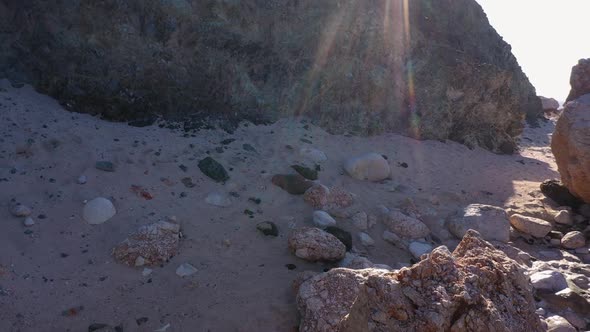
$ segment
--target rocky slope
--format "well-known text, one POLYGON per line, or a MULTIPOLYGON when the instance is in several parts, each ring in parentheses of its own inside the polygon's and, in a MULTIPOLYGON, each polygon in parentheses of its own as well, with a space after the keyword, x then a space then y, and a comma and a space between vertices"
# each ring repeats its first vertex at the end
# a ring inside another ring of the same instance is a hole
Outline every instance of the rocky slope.
POLYGON ((179 0, 83 1, 51 3, 35 0, 0 0, 0 76, 31 83, 40 90, 57 98, 70 109, 103 116, 115 120, 134 120, 134 125, 144 125, 159 117, 182 120, 186 129, 211 125, 212 117, 231 130, 236 121, 244 119, 261 122, 292 114, 306 115, 333 133, 375 134, 386 131, 393 131, 424 139, 448 139, 498 152, 511 153, 515 148, 514 137, 521 132, 525 115, 532 121, 542 112, 539 99, 511 53, 510 48, 489 24, 480 6, 473 0, 411 1, 406 9, 402 0, 257 1, 239 2, 223 0, 193 1, 179 0))

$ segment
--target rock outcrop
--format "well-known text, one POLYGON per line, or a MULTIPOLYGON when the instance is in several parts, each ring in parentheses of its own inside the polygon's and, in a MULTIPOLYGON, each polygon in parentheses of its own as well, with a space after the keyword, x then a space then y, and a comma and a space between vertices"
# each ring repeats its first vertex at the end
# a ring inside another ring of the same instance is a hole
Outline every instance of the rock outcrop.
POLYGON ((477 232, 469 231, 452 254, 444 247, 438 247, 424 260, 411 267, 392 272, 376 269, 354 270, 339 268, 311 277, 300 285, 297 296, 297 304, 302 317, 299 331, 488 331, 492 325, 495 331, 519 331, 526 327, 526 331, 542 331, 541 322, 535 311, 531 285, 521 266, 481 238, 477 232))
POLYGON ((552 151, 555 157, 558 168, 563 183, 573 195, 590 204, 590 93, 568 103, 567 103, 562 114, 558 120, 556 126, 555 131, 552 137, 551 146, 552 151))
POLYGON ((512 152, 525 115, 532 121, 542 113, 541 102, 511 52, 511 48, 490 25, 481 7, 473 0, 412 1, 394 0, 281 1, 273 2, 258 0, 245 2, 219 0, 197 1, 186 0, 166 1, 155 0, 50 2, 37 0, 0 0, 0 76, 23 82, 30 82, 41 91, 55 97, 71 110, 100 115, 111 120, 132 120, 133 125, 144 126, 161 117, 183 121, 185 129, 213 125, 216 118, 228 129, 244 119, 260 123, 288 115, 304 115, 334 133, 373 134, 388 131, 404 133, 421 139, 448 139, 505 153, 512 152))
POLYGON ((569 94, 566 100, 566 103, 570 101, 574 100, 586 94, 590 94, 590 58, 588 59, 580 59, 577 65, 572 68, 572 72, 570 77, 570 81, 571 89, 569 94))

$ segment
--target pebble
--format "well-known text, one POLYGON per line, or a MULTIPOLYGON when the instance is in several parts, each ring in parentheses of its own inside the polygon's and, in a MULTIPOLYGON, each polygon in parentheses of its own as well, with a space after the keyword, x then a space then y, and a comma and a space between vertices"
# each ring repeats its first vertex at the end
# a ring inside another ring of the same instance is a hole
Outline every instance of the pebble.
POLYGON ((274 237, 278 236, 278 229, 275 223, 268 221, 263 221, 265 222, 261 222, 256 225, 256 228, 265 235, 268 236, 274 236, 274 237))
POLYGON ((227 196, 221 193, 217 192, 209 193, 205 200, 208 204, 219 207, 228 207, 232 204, 231 199, 227 196))
POLYGON ((222 165, 214 159, 210 157, 207 157, 199 161, 198 166, 201 171, 206 175, 213 180, 217 182, 224 182, 229 180, 229 176, 223 165, 222 165))
POLYGON ((114 164, 112 162, 108 161, 97 161, 95 164, 95 168, 106 172, 114 172, 115 170, 114 164))
POLYGON ((11 214, 12 214, 17 217, 27 217, 31 215, 32 214, 32 210, 29 207, 22 204, 16 204, 11 207, 11 214))
POLYGON ((552 224, 544 220, 538 218, 530 217, 518 214, 513 214, 509 219, 512 226, 516 229, 526 234, 528 234, 538 238, 542 238, 548 234, 552 229, 552 224))
POLYGON ((530 276, 531 283, 535 289, 552 291, 554 292, 562 290, 568 287, 567 282, 563 274, 557 271, 551 270, 547 270, 534 273, 530 276))
POLYGON ((186 277, 194 274, 198 271, 195 267, 188 263, 182 263, 176 270, 176 274, 180 277, 186 277))
POLYGON ((149 268, 144 268, 142 272, 142 276, 145 277, 150 276, 148 275, 152 274, 153 270, 149 268))
POLYGON ((566 210, 562 210, 558 212, 554 218, 555 222, 559 224, 570 225, 574 224, 573 223, 573 220, 570 211, 566 210))
POLYGON ((561 240, 561 244, 564 248, 569 249, 575 249, 579 248, 584 247, 585 243, 585 237, 582 232, 576 231, 566 233, 563 238, 561 240))
POLYGON ((330 226, 335 226, 337 222, 336 221, 335 219, 330 216, 327 212, 323 211, 317 211, 313 212, 313 223, 317 226, 322 229, 324 229, 330 226))
POLYGON ((111 201, 103 197, 98 197, 86 203, 83 209, 83 218, 90 224, 96 225, 97 224, 101 224, 109 220, 116 214, 116 210, 114 206, 111 201))
POLYGON ((412 242, 411 242, 409 246, 409 250, 413 256, 417 259, 420 259, 422 255, 430 253, 433 249, 433 246, 427 243, 416 241, 412 242))
POLYGON ((344 166, 345 171, 352 177, 359 180, 366 180, 376 182, 389 178, 391 171, 389 164, 385 158, 381 154, 375 153, 368 153, 363 155, 351 158, 345 161, 344 166))
POLYGON ((299 154, 305 159, 312 162, 319 163, 326 161, 328 159, 325 153, 323 151, 313 148, 305 147, 300 149, 299 154))
POLYGON ((79 184, 86 184, 87 182, 87 177, 84 175, 82 175, 78 177, 77 182, 79 184))
POLYGON ((27 217, 24 221, 24 225, 27 227, 30 227, 34 225, 35 223, 35 222, 31 217, 27 217))
POLYGON ((144 257, 140 256, 138 256, 135 261, 135 266, 138 267, 145 265, 146 261, 144 257))
POLYGON ((358 236, 363 246, 374 246, 375 242, 371 236, 366 233, 362 232, 358 234, 358 236))
POLYGON ((392 232, 388 231, 384 231, 382 238, 386 241, 396 246, 406 247, 405 242, 405 241, 401 239, 398 235, 392 232))
POLYGON ((534 312, 537 314, 541 316, 545 316, 546 312, 545 309, 541 308, 539 308, 534 312))

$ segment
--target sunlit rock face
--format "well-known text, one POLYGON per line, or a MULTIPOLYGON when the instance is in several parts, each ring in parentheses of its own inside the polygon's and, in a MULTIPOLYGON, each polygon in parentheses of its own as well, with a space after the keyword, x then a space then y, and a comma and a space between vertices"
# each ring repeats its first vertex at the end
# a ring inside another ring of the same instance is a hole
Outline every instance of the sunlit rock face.
POLYGON ((263 122, 290 115, 306 115, 333 133, 349 132, 362 135, 393 131, 424 139, 449 139, 499 152, 511 153, 515 146, 513 138, 520 133, 525 116, 532 121, 543 111, 532 86, 518 65, 508 46, 489 24, 480 6, 473 0, 325 0, 242 1, 138 0, 76 1, 0 0, 0 75, 18 81, 31 82, 40 90, 53 96, 73 110, 95 114, 114 120, 150 120, 157 117, 190 120, 187 128, 208 117, 206 124, 213 124, 215 119, 228 126, 242 119, 263 122))

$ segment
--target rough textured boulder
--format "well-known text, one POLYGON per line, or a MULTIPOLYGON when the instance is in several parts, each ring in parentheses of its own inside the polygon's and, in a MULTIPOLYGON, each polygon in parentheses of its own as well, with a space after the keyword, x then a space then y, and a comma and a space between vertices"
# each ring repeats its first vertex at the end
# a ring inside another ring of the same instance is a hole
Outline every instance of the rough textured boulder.
POLYGON ((384 0, 278 1, 176 0, 82 1, 0 0, 0 77, 33 83, 36 88, 57 98, 68 108, 117 120, 133 120, 134 125, 145 125, 159 117, 184 121, 186 129, 207 124, 215 118, 227 125, 242 119, 261 122, 287 115, 305 115, 334 133, 372 134, 387 131, 399 132, 425 139, 449 139, 499 152, 512 152, 525 115, 532 120, 541 115, 541 102, 511 52, 511 48, 490 25, 482 9, 475 0, 384 0))
POLYGON ((563 183, 573 195, 581 199, 587 203, 590 203, 590 93, 571 102, 567 103, 562 114, 558 120, 556 126, 555 131, 552 137, 551 148, 556 160, 561 179, 563 183))
POLYGON ((557 111, 560 106, 559 102, 556 99, 552 98, 542 97, 544 96, 539 96, 540 100, 541 99, 543 111, 546 112, 553 112, 557 111))
POLYGON ((346 250, 346 246, 335 236, 327 232, 317 228, 309 227, 303 227, 292 232, 289 237, 288 241, 289 249, 298 257, 310 261, 338 261, 345 257, 346 250))
POLYGON ((297 305, 302 316, 300 331, 487 331, 493 326, 495 331, 521 331, 525 326, 527 331, 542 331, 541 323, 535 311, 532 289, 522 267, 482 239, 476 231, 469 231, 452 254, 444 247, 438 247, 424 260, 411 267, 391 272, 376 269, 354 270, 338 268, 310 278, 300 285, 297 296, 297 305))
POLYGON ((577 65, 572 68, 572 72, 570 77, 570 81, 571 89, 569 94, 566 100, 566 102, 574 100, 578 98, 583 95, 590 93, 590 58, 588 59, 580 59, 577 65))
POLYGON ((384 211, 381 216, 381 222, 386 226, 388 230, 405 239, 418 239, 426 237, 430 234, 430 230, 427 225, 418 219, 407 215, 398 210, 391 210, 389 211, 384 211))

